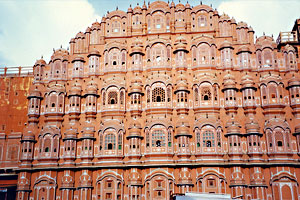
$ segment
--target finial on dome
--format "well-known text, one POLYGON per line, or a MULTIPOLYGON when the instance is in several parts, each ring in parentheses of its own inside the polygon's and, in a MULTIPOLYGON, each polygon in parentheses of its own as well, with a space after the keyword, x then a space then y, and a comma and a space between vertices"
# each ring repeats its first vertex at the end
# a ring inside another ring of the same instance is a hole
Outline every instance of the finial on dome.
POLYGON ((265 32, 263 32, 264 37, 265 36, 265 32))
POLYGON ((202 1, 200 1, 200 5, 202 5, 202 1))
POLYGON ((117 5, 116 10, 118 10, 118 6, 117 5))
POLYGON ((59 47, 62 48, 62 45, 59 47))
POLYGON ((41 55, 41 59, 43 59, 43 55, 41 55))
POLYGON ((55 52, 55 49, 53 47, 53 52, 55 52))

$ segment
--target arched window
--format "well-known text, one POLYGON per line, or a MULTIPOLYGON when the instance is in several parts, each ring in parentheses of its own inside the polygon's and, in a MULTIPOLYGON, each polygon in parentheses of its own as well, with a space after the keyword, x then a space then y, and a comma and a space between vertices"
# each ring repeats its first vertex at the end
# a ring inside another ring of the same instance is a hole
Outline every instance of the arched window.
POLYGON ((197 131, 196 136, 197 143, 197 147, 200 147, 201 145, 201 136, 199 131, 197 131))
POLYGON ((117 92, 113 91, 110 91, 108 94, 108 104, 112 104, 111 105, 119 103, 118 102, 118 96, 117 92))
POLYGON ((263 53, 264 67, 272 67, 273 63, 273 61, 272 50, 270 49, 265 49, 264 48, 263 53))
POLYGON ((199 97, 198 88, 195 88, 194 91, 194 96, 195 102, 198 102, 199 101, 199 97))
POLYGON ((198 17, 198 25, 199 29, 200 27, 204 27, 208 25, 207 24, 206 16, 202 15, 198 17))
POLYGON ((124 103, 124 91, 121 91, 120 94, 120 104, 123 105, 124 103))
POLYGON ((154 62, 153 65, 156 66, 160 66, 164 65, 165 61, 167 60, 166 57, 166 46, 160 43, 153 45, 151 49, 152 57, 152 61, 154 62))
POLYGON ((118 21, 113 21, 112 24, 112 31, 113 33, 117 33, 120 32, 120 22, 118 21))
POLYGON ((152 92, 152 102, 165 102, 165 90, 161 87, 157 87, 153 89, 152 92))
POLYGON ((201 43, 203 44, 199 45, 198 49, 199 57, 198 56, 199 60, 199 63, 202 64, 208 64, 210 61, 210 48, 208 44, 204 43, 201 43))
POLYGON ((113 150, 115 149, 116 139, 114 134, 112 133, 110 133, 106 135, 105 138, 105 149, 108 150, 113 150))

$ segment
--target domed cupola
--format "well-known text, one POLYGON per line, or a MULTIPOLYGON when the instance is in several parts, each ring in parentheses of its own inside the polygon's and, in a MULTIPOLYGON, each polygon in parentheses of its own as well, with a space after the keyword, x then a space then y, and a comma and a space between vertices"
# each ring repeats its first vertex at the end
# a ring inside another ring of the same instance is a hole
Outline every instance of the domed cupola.
POLYGON ((187 53, 188 53, 187 46, 187 40, 184 38, 186 37, 180 36, 176 38, 175 43, 175 48, 173 52, 175 54, 179 51, 183 51, 187 53))
POLYGON ((190 172, 188 168, 182 168, 179 174, 178 185, 193 185, 192 181, 192 177, 190 172))
POLYGON ((87 87, 86 85, 85 96, 89 95, 93 95, 100 96, 97 94, 98 88, 98 86, 96 82, 92 80, 93 81, 88 82, 87 87))
POLYGON ((140 173, 137 172, 137 170, 133 170, 132 173, 131 171, 128 177, 128 183, 129 181, 128 185, 133 186, 143 186, 142 178, 140 174, 140 173))
POLYGON ((129 126, 129 136, 128 134, 127 139, 134 137, 143 138, 141 135, 141 132, 142 128, 140 122, 136 120, 134 120, 129 126))
POLYGON ((189 129, 190 129, 190 126, 188 121, 183 118, 179 118, 179 119, 176 124, 176 133, 175 138, 182 136, 186 136, 191 138, 192 136, 189 129))
POLYGON ((82 91, 81 87, 82 88, 80 83, 75 82, 72 86, 69 91, 69 97, 72 96, 81 96, 81 91, 82 91))
POLYGON ((135 54, 139 54, 144 55, 143 48, 143 44, 141 40, 137 38, 136 38, 132 44, 131 47, 132 49, 130 55, 131 56, 135 54))

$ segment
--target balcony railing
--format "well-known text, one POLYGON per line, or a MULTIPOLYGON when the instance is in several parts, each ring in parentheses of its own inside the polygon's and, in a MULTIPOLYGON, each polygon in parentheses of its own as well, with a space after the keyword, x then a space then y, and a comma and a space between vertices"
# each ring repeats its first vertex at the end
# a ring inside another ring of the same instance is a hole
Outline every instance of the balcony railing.
POLYGON ((6 77, 23 76, 32 76, 33 74, 33 67, 31 66, 25 66, 23 67, 0 67, 0 77, 6 77))
POLYGON ((296 31, 293 31, 289 32, 280 32, 276 42, 277 42, 277 44, 283 43, 294 42, 298 42, 297 32, 296 31))

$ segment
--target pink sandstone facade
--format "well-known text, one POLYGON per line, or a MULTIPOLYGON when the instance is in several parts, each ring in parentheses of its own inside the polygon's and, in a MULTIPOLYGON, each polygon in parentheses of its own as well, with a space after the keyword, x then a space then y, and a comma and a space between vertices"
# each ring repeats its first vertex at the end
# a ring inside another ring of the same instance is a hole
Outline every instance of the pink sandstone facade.
MULTIPOLYGON (((110 12, 99 22, 95 22, 83 32, 79 32, 70 42, 70 50, 60 49, 54 51, 50 61, 38 60, 33 67, 33 75, 18 79, 23 82, 22 95, 8 101, 21 100, 22 108, 11 111, 18 115, 10 127, 0 133, 1 174, 11 173, 11 182, 1 176, 0 187, 5 189, 5 183, 16 184, 16 200, 114 200, 134 200, 171 199, 176 195, 188 192, 230 194, 232 198, 276 200, 300 199, 300 79, 298 59, 299 43, 299 19, 294 28, 286 40, 284 32, 275 43, 273 38, 265 35, 255 39, 253 29, 243 22, 237 22, 226 14, 220 15, 217 11, 206 5, 194 6, 157 1, 150 4, 129 8, 127 12, 117 10, 110 12), (28 97, 28 109, 24 110, 28 97), (16 127, 19 122, 22 129, 16 127)), ((3 102, 5 88, 1 88, 1 112, 8 108, 3 102)), ((2 82, 12 79, 2 78, 2 82)))

